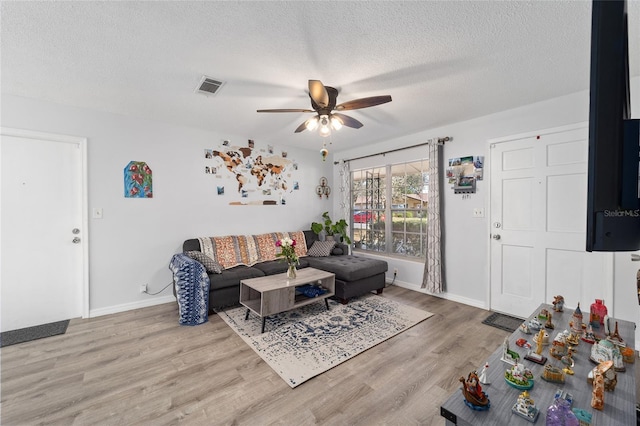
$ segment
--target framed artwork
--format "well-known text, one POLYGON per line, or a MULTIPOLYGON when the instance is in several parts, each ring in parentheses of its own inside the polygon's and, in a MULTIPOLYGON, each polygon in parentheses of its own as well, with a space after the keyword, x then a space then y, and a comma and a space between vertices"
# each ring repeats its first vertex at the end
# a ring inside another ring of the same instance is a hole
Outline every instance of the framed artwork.
POLYGON ((130 161, 124 169, 124 196, 127 198, 153 198, 152 185, 152 171, 146 163, 141 161, 130 161))

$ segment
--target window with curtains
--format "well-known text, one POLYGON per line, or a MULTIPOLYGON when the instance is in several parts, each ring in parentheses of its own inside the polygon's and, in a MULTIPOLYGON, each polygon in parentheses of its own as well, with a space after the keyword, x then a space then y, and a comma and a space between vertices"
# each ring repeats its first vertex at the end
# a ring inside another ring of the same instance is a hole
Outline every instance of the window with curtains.
POLYGON ((356 249, 419 259, 424 259, 426 255, 425 239, 427 230, 428 159, 421 159, 408 162, 351 171, 351 238, 356 249))

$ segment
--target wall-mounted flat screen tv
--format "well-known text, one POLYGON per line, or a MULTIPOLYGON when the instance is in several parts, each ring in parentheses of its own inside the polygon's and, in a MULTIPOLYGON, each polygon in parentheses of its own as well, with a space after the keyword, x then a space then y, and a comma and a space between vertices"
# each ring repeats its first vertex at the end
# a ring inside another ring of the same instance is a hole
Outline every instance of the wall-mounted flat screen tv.
POLYGON ((631 120, 629 89, 628 23, 626 1, 592 1, 592 21, 590 87, 589 134, 586 251, 632 251, 640 249, 639 155, 640 120, 631 120))

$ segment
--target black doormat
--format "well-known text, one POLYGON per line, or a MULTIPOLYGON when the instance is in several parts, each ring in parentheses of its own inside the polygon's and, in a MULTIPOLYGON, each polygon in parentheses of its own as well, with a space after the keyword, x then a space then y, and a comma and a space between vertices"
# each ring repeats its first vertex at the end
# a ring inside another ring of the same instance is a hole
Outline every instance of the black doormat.
POLYGON ((64 334, 66 331, 70 320, 63 320, 65 321, 60 321, 26 328, 4 332, 0 333, 0 347, 4 347, 43 338, 64 334))
POLYGON ((511 332, 515 331, 525 320, 518 318, 498 313, 493 313, 486 318, 482 323, 488 325, 504 330, 511 332))

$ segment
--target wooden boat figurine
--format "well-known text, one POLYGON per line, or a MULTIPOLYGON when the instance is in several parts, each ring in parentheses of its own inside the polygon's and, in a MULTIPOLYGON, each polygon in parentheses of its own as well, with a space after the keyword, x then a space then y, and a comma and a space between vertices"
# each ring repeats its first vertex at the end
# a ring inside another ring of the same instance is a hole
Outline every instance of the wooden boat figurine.
POLYGON ((469 373, 467 380, 463 376, 459 379, 462 384, 461 390, 465 400, 466 405, 473 409, 480 410, 487 410, 490 406, 490 402, 485 392, 483 391, 476 371, 473 371, 469 373))

